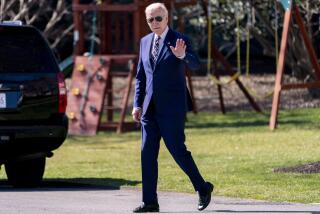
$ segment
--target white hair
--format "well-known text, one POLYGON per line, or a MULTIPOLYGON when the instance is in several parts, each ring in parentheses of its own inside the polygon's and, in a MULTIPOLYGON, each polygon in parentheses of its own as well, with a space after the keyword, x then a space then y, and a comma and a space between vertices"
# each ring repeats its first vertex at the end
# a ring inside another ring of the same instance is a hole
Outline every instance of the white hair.
POLYGON ((148 11, 156 10, 157 9, 161 9, 164 13, 165 11, 165 14, 168 18, 168 11, 166 7, 163 3, 153 3, 149 5, 148 5, 145 10, 146 15, 148 11))

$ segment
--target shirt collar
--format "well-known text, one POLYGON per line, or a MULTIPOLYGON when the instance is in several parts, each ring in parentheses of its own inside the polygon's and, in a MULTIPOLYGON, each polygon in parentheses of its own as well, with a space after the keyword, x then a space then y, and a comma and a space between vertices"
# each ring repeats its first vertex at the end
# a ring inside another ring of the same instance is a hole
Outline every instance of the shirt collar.
MULTIPOLYGON (((163 40, 164 40, 169 30, 169 27, 167 26, 163 33, 160 35, 162 41, 163 40)), ((156 36, 158 37, 157 34, 156 36)))

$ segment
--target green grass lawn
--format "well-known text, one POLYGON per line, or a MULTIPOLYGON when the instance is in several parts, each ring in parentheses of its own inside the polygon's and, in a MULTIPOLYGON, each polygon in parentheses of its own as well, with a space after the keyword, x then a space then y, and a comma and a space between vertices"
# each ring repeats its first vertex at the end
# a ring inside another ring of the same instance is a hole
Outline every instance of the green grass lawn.
MULTIPOLYGON (((279 117, 279 128, 273 132, 268 129, 269 116, 252 112, 229 113, 225 116, 217 113, 201 113, 197 115, 189 114, 186 126, 187 145, 205 179, 215 183, 215 195, 278 201, 284 201, 310 203, 320 202, 320 174, 280 174, 272 172, 274 168, 296 165, 320 161, 320 109, 303 109, 291 111, 281 111, 279 117)), ((47 159, 45 178, 63 179, 75 182, 83 182, 91 184, 141 187, 140 160, 140 131, 118 135, 108 132, 101 132, 95 137, 69 137, 63 146, 55 152, 54 158, 47 159)), ((159 158, 159 190, 168 191, 193 192, 192 184, 175 163, 162 142, 159 158)), ((6 177, 2 169, 1 178, 6 177)))

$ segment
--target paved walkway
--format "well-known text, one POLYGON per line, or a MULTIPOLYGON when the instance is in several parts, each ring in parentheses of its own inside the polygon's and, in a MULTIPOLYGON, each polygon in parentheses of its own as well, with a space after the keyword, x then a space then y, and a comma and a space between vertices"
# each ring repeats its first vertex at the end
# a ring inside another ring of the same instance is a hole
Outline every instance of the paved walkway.
MULTIPOLYGON (((13 189, 9 187, 0 186, 0 214, 74 214, 118 214, 132 213, 132 209, 140 203, 141 194, 140 190, 130 189, 115 189, 95 187, 45 187, 34 189, 13 189)), ((160 209, 161 213, 242 213, 240 214, 249 213, 264 213, 273 214, 277 213, 306 214, 320 214, 320 205, 310 205, 283 203, 273 203, 261 201, 236 199, 221 197, 214 197, 213 201, 206 210, 199 212, 196 210, 197 198, 196 194, 160 192, 159 197, 160 209)))

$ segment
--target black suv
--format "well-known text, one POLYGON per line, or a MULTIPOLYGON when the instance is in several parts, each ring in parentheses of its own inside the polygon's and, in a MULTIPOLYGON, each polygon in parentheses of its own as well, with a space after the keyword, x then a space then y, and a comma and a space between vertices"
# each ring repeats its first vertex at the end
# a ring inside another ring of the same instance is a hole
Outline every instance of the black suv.
POLYGON ((68 125, 68 120, 65 114, 67 101, 64 77, 59 68, 56 60, 47 42, 42 35, 36 28, 29 26, 6 24, 1 23, 0 26, 0 166, 4 163, 8 181, 15 186, 35 186, 41 181, 44 173, 46 157, 50 157, 53 155, 52 151, 58 148, 64 141, 67 135, 68 125))

